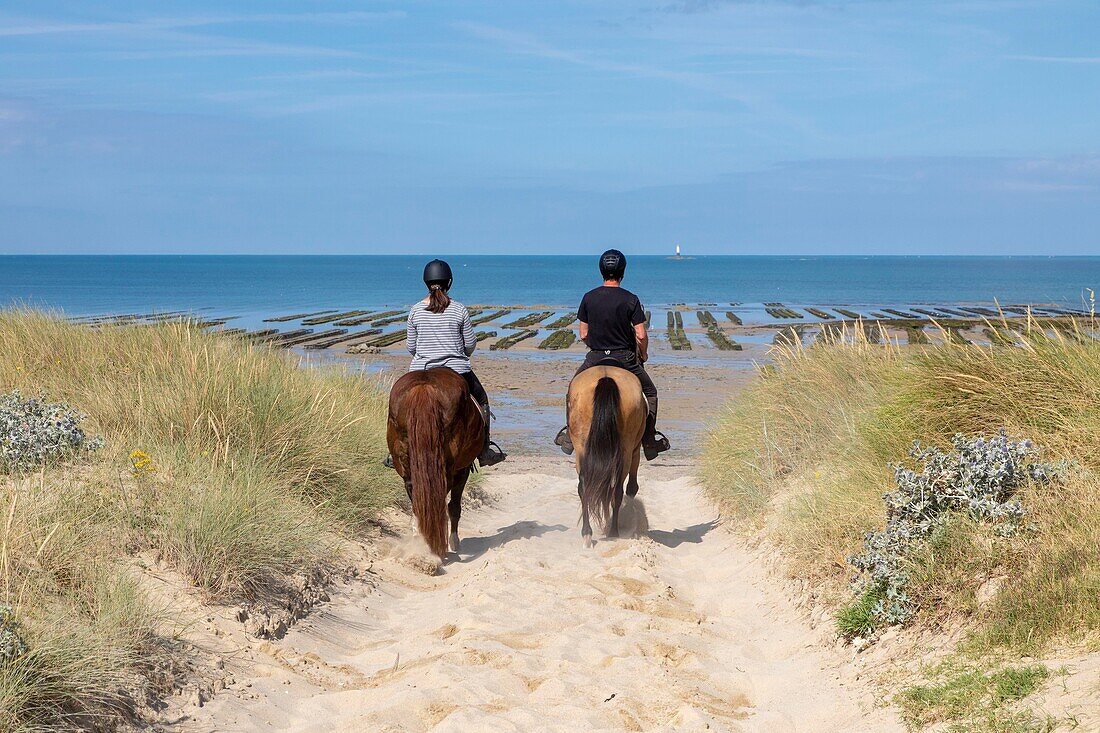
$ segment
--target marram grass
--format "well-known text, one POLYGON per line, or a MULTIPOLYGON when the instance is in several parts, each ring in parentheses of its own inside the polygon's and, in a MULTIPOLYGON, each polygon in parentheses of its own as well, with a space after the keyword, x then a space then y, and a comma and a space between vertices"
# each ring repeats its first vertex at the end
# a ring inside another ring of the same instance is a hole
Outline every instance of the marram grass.
POLYGON ((0 604, 10 605, 30 651, 13 664, 0 665, 0 731, 56 730, 123 714, 132 703, 124 690, 137 690, 158 656, 157 615, 131 578, 133 553, 155 550, 213 600, 235 600, 279 590, 288 575, 334 557, 338 539, 404 496, 398 481, 379 463, 385 452, 385 397, 373 382, 343 372, 299 367, 287 354, 208 334, 184 324, 91 329, 34 311, 0 311, 0 393, 44 394, 87 414, 84 430, 105 440, 103 449, 30 475, 0 474, 0 604))
POLYGON ((860 550, 866 532, 881 528, 886 518, 882 495, 892 487, 892 464, 903 461, 913 441, 946 447, 955 433, 992 436, 1003 426, 1012 438, 1033 440, 1045 461, 1065 459, 1076 464, 1064 483, 1026 489, 1019 497, 1037 529, 1009 542, 988 541, 988 529, 961 520, 946 526, 913 571, 913 591, 923 620, 942 622, 969 617, 978 643, 1033 652, 1051 641, 1095 640, 1100 628, 1100 476, 1100 378, 1100 343, 1090 337, 1034 336, 1015 348, 945 345, 910 348, 872 345, 848 332, 828 345, 776 350, 776 365, 764 368, 760 379, 730 400, 709 431, 703 458, 702 474, 712 497, 743 520, 759 527, 786 550, 795 571, 813 579, 838 606, 852 601, 847 585, 854 571, 846 559, 860 550), (999 591, 990 603, 977 603, 977 587, 991 577, 999 591))

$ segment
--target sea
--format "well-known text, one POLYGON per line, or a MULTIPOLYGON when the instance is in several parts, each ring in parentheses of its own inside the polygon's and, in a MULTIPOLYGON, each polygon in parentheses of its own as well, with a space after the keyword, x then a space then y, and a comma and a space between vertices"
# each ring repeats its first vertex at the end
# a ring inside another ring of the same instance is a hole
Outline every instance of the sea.
MULTIPOLYGON (((420 272, 429 256, 189 256, 185 255, 105 256, 0 256, 0 306, 26 306, 63 311, 69 315, 189 311, 201 314, 255 316, 325 309, 404 308, 424 295, 420 272)), ((1047 304, 1088 309, 1089 289, 1100 289, 1100 257, 702 256, 678 259, 661 256, 631 256, 624 285, 638 294, 647 308, 678 305, 782 302, 788 304, 882 307, 924 304, 1047 304)), ((453 296, 468 304, 573 308, 584 292, 600 283, 596 256, 453 256, 446 257, 454 270, 453 296)))

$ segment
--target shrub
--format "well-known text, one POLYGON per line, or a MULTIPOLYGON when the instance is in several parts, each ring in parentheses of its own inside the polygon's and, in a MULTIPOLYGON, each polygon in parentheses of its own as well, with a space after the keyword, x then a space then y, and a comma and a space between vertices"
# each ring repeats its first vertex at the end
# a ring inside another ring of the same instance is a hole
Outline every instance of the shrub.
POLYGON ((37 398, 24 398, 19 390, 0 396, 0 471, 12 473, 34 469, 44 464, 59 461, 102 448, 103 442, 101 437, 88 438, 81 425, 87 417, 65 403, 49 403, 43 395, 37 398))
POLYGON ((14 615, 14 611, 10 605, 0 604, 0 668, 9 665, 27 652, 28 648, 22 634, 20 626, 14 615))
POLYGON ((884 530, 866 533, 864 550, 848 559, 863 575, 855 582, 856 590, 867 598, 866 591, 871 587, 878 597, 869 611, 875 625, 907 623, 916 610, 907 592, 910 577, 908 569, 914 554, 941 527, 951 512, 966 512, 975 520, 992 524, 996 533, 1003 537, 1015 534, 1025 510, 1013 498, 1026 481, 1050 482, 1064 467, 1028 460, 1037 452, 1030 441, 1009 441, 1003 429, 995 438, 967 437, 957 433, 952 439, 954 450, 944 451, 934 447, 923 448, 916 442, 910 452, 912 458, 924 464, 920 474, 899 464, 895 468, 896 489, 883 497, 887 506, 887 522, 884 530))
POLYGON ((865 636, 871 634, 879 625, 879 610, 885 601, 886 597, 885 587, 881 584, 867 584, 863 589, 861 594, 850 604, 841 608, 836 615, 837 627, 841 634, 847 637, 865 636))

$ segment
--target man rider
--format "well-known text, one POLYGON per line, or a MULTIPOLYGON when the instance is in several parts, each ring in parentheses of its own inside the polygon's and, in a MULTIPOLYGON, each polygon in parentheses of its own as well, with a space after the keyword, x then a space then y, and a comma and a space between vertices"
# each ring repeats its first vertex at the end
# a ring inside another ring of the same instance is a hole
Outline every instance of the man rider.
MULTIPOLYGON (((626 256, 618 250, 610 249, 600 257, 599 266, 604 284, 584 294, 578 310, 580 337, 590 349, 577 374, 608 359, 612 359, 625 369, 637 376, 648 404, 648 411, 642 446, 647 460, 651 460, 670 447, 667 437, 656 430, 657 404, 657 389, 642 365, 647 361, 649 340, 645 324, 645 312, 637 296, 621 286, 626 267, 626 256)), ((574 448, 566 425, 554 440, 568 456, 574 448)))

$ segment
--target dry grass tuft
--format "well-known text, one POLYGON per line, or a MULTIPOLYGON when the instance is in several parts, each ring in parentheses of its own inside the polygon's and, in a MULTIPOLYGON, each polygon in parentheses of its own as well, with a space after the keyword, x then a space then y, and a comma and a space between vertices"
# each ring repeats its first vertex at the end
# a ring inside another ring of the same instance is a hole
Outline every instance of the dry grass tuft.
POLYGON ((134 703, 125 691, 136 691, 158 651, 157 619, 129 574, 127 555, 147 547, 158 550, 213 600, 245 599, 283 587, 286 576, 332 557, 339 534, 349 532, 403 495, 400 485, 379 463, 385 452, 385 398, 373 382, 338 371, 300 368, 288 355, 207 334, 185 324, 89 329, 34 311, 0 312, 0 391, 19 390, 69 402, 88 415, 87 429, 106 438, 106 447, 81 463, 50 467, 34 477, 0 477, 0 585, 31 651, 0 667, 0 730, 58 729, 122 714, 134 703))
POLYGON ((861 547, 864 533, 884 523, 883 493, 892 486, 891 463, 902 461, 912 441, 946 446, 954 433, 991 435, 1003 426, 1015 438, 1030 438, 1043 449, 1043 460, 1068 459, 1078 465, 1064 484, 1030 489, 1021 499, 1040 530, 1009 542, 992 541, 984 528, 961 520, 946 527, 915 567, 914 587, 924 619, 944 621, 962 615, 973 617, 981 642, 1032 652, 1053 639, 1073 640, 1100 633, 1100 605, 1095 602, 1100 582, 1100 453, 1094 449, 1100 430, 1100 343, 1085 333, 1095 325, 1083 323, 1076 326, 1077 337, 1057 332, 1040 334, 1037 326, 1017 348, 962 346, 945 337, 943 345, 901 349, 870 344, 862 335, 845 333, 823 346, 780 350, 759 381, 731 401, 710 432, 704 456, 704 477, 711 493, 722 504, 765 529, 789 553, 798 572, 815 579, 838 599, 847 599, 848 557, 861 547), (975 590, 989 578, 1011 578, 990 603, 977 603, 975 590))

